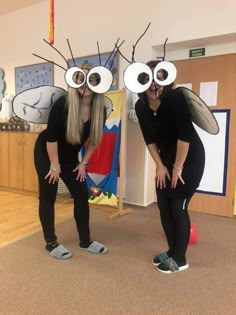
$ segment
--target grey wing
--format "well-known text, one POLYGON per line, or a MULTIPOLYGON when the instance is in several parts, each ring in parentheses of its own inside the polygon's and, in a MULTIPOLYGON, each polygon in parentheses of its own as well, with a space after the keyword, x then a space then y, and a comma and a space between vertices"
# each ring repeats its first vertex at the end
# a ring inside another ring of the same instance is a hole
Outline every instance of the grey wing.
POLYGON ((51 108, 56 101, 56 100, 67 93, 64 89, 58 87, 52 86, 41 86, 39 87, 33 88, 22 92, 14 97, 13 102, 13 111, 16 116, 20 118, 29 122, 40 124, 47 124, 49 113, 51 108))
POLYGON ((179 87, 175 90, 180 93, 184 96, 184 97, 188 105, 192 121, 199 127, 205 131, 211 134, 215 135, 219 133, 219 127, 217 122, 214 116, 208 107, 205 103, 196 93, 189 89, 185 87, 179 87))

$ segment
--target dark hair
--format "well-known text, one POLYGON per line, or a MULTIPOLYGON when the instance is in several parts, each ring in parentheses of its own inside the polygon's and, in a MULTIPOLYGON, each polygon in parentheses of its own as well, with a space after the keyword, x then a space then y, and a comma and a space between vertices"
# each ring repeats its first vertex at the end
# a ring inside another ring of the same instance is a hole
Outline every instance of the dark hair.
MULTIPOLYGON (((162 61, 156 60, 151 60, 146 63, 146 64, 149 68, 153 69, 162 61)), ((164 95, 171 89, 173 88, 174 84, 174 83, 169 84, 171 85, 164 86, 163 92, 160 97, 160 99, 163 99, 164 95)), ((139 98, 145 103, 148 103, 147 97, 145 92, 141 93, 138 93, 139 98)), ((164 79, 166 79, 168 75, 168 73, 165 69, 162 70, 164 79)), ((139 82, 142 83, 143 79, 144 81, 145 74, 141 74, 139 78, 139 82)))

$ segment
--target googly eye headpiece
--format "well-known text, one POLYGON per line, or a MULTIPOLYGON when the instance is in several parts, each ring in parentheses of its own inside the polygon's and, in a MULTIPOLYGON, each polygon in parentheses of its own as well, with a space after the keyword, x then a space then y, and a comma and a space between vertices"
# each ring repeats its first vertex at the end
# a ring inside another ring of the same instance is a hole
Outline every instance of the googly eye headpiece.
POLYGON ((120 55, 131 64, 125 69, 124 74, 124 83, 126 87, 130 92, 137 93, 142 93, 149 89, 153 81, 157 83, 158 85, 163 86, 167 86, 173 83, 176 78, 177 74, 176 68, 174 64, 170 62, 164 61, 165 57, 165 47, 167 40, 164 45, 164 57, 162 57, 162 61, 157 64, 153 70, 147 64, 140 62, 135 62, 134 57, 137 44, 147 31, 151 23, 149 23, 143 34, 139 38, 133 46, 132 56, 130 61, 121 53, 119 48, 118 48, 120 55), (165 72, 164 79, 159 77, 160 70, 161 71, 165 72))
POLYGON ((109 91, 112 85, 113 81, 113 76, 111 71, 117 52, 117 47, 120 48, 124 41, 118 45, 119 39, 117 41, 114 48, 111 53, 106 62, 105 65, 101 65, 101 60, 98 42, 97 44, 100 64, 92 68, 85 72, 83 67, 80 67, 76 65, 71 48, 68 38, 67 43, 69 48, 73 63, 71 68, 68 61, 61 53, 61 52, 44 39, 45 42, 52 48, 57 51, 60 55, 65 61, 67 65, 67 69, 58 64, 45 58, 33 53, 33 55, 41 59, 52 63, 57 66, 61 68, 65 71, 65 80, 66 84, 72 88, 77 89, 81 87, 86 83, 91 90, 96 93, 101 94, 105 93, 109 91), (111 58, 113 58, 110 64, 110 68, 107 68, 106 66, 111 58))

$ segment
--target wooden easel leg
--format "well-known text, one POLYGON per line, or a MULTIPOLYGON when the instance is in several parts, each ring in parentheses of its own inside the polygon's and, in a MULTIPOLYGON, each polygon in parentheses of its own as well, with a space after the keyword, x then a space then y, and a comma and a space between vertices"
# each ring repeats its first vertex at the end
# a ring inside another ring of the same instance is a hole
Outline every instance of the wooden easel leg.
POLYGON ((110 219, 113 219, 118 217, 121 216, 131 213, 133 210, 131 209, 127 209, 125 210, 120 210, 116 212, 109 216, 110 219))

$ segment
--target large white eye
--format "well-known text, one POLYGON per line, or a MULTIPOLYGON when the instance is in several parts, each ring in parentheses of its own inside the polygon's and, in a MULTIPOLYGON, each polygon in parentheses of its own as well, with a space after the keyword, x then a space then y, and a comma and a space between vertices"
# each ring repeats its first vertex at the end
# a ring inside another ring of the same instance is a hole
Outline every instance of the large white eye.
POLYGON ((151 86, 153 78, 152 71, 146 64, 137 62, 130 65, 125 69, 124 74, 124 83, 128 90, 134 93, 142 93, 148 89, 151 86))
POLYGON ((86 78, 86 74, 85 73, 81 68, 77 67, 72 67, 68 69, 65 74, 65 80, 68 85, 73 88, 78 88, 82 86, 85 82, 86 78))
POLYGON ((111 71, 103 66, 97 66, 93 68, 92 68, 87 75, 87 84, 90 90, 94 91, 93 92, 102 94, 107 92, 111 88, 113 80, 113 77, 111 71))
POLYGON ((174 64, 170 62, 162 61, 156 66, 153 72, 154 81, 158 84, 158 85, 163 86, 169 85, 175 81, 177 74, 177 70, 174 64), (168 73, 167 78, 163 80, 159 80, 160 78, 159 72, 160 74, 162 69, 168 73))

